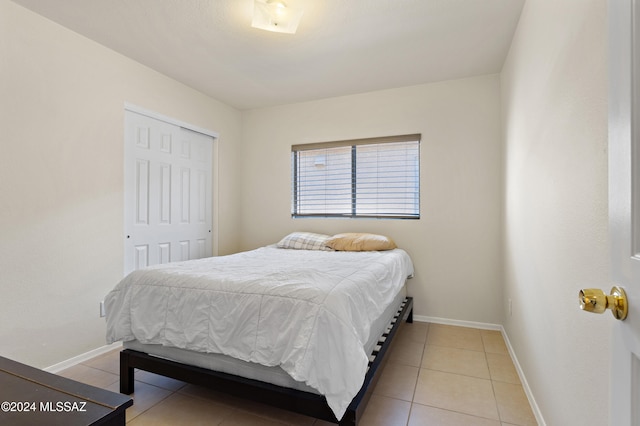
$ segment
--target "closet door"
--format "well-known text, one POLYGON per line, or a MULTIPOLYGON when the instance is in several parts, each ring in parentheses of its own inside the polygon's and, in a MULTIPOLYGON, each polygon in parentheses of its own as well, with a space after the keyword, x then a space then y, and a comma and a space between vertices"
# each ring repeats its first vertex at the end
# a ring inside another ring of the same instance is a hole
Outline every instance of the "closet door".
POLYGON ((172 124, 131 111, 125 111, 125 273, 151 265, 212 256, 212 160, 213 138, 172 124))

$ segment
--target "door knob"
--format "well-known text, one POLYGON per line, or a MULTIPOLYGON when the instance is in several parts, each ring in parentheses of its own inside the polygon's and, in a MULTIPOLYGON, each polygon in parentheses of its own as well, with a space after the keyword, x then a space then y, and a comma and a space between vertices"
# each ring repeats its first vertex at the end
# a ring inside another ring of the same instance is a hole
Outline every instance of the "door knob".
POLYGON ((611 290, 610 295, 606 295, 604 291, 600 289, 583 289, 579 291, 579 297, 580 309, 590 312, 597 313, 602 313, 607 309, 611 309, 613 316, 619 320, 624 320, 627 316, 628 310, 628 306, 626 294, 624 290, 618 286, 614 286, 611 290))

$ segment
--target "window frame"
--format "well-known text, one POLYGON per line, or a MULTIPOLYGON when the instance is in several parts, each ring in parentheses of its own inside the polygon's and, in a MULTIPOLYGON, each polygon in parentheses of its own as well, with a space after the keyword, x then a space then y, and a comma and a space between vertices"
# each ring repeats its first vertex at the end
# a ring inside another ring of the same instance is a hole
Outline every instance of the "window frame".
POLYGON ((323 142, 303 144, 295 144, 291 146, 292 201, 291 206, 291 218, 343 218, 386 219, 420 219, 421 204, 420 189, 420 156, 421 134, 401 135, 347 140, 341 141, 323 142), (380 145, 398 143, 403 142, 416 142, 418 155, 417 170, 417 214, 391 214, 387 213, 367 214, 358 214, 357 191, 357 145, 380 145), (299 213, 299 166, 297 153, 304 151, 320 150, 344 147, 351 147, 351 213, 299 213))

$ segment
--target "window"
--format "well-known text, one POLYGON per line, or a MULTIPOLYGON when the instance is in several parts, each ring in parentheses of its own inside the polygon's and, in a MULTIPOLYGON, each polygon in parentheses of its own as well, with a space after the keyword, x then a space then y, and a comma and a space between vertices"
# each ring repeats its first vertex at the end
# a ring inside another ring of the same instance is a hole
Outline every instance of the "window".
POLYGON ((421 134, 321 143, 292 145, 292 217, 332 217, 420 219, 419 188, 419 151, 421 134))

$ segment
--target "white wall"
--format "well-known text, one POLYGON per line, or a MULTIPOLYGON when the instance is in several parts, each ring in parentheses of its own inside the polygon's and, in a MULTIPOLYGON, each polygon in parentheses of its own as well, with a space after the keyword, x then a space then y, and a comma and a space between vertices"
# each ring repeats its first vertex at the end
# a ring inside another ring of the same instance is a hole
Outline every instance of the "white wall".
POLYGON ((55 24, 6 0, 0 0, 0 156, 0 355, 40 367, 48 366, 105 345, 104 319, 98 317, 99 302, 123 275, 123 143, 124 103, 128 102, 203 128, 219 132, 221 164, 218 173, 220 188, 220 253, 237 251, 236 147, 241 133, 241 117, 239 112, 55 24))
POLYGON ((501 271, 501 219, 502 189, 499 79, 496 75, 397 89, 243 112, 241 229, 243 250, 275 242, 291 231, 306 230, 331 234, 348 231, 364 231, 389 235, 413 257, 416 271, 415 278, 409 281, 409 293, 415 297, 415 314, 426 316, 489 323, 502 323, 501 271), (421 220, 307 219, 290 218, 291 194, 290 148, 292 144, 403 134, 421 133, 421 220))
POLYGON ((608 423, 609 355, 611 315, 597 316, 579 311, 576 294, 581 287, 609 287, 607 185, 607 75, 606 70, 607 12, 605 0, 528 0, 524 8, 513 44, 501 75, 505 150, 505 301, 513 300, 513 316, 505 315, 505 327, 547 425, 604 425, 608 423))

